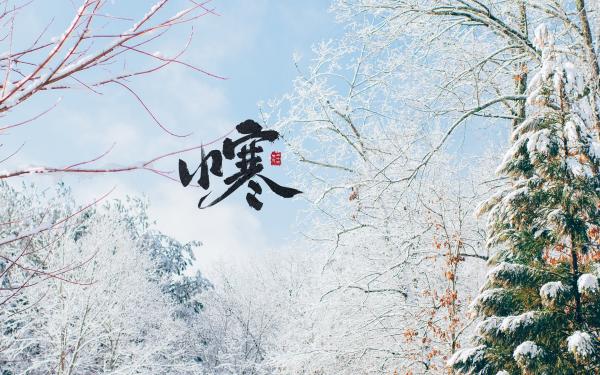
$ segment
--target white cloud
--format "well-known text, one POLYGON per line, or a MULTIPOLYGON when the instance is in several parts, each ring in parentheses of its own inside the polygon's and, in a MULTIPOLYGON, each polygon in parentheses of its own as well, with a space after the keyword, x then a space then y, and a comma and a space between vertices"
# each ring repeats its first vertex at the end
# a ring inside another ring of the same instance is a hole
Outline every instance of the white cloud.
POLYGON ((257 216, 237 201, 233 202, 223 201, 212 207, 201 210, 197 208, 197 203, 204 191, 197 188, 184 188, 178 185, 165 182, 160 184, 150 196, 151 201, 150 216, 157 221, 158 227, 161 231, 182 241, 200 240, 204 243, 197 255, 198 262, 201 269, 205 269, 223 259, 242 259, 267 250, 266 239, 257 216))

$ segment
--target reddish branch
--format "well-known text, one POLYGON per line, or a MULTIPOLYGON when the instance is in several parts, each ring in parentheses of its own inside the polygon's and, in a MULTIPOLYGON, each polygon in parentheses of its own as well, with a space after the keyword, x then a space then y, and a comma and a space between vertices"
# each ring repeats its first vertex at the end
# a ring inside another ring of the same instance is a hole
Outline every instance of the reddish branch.
MULTIPOLYGON (((129 172, 137 170, 143 170, 152 172, 168 178, 173 179, 167 176, 172 172, 160 171, 152 167, 152 164, 168 157, 199 149, 213 144, 223 139, 233 132, 233 127, 229 132, 206 143, 174 151, 160 155, 142 163, 113 168, 95 167, 97 168, 81 168, 81 166, 87 165, 95 162, 99 160, 110 153, 114 145, 102 154, 89 160, 80 162, 63 167, 44 167, 44 166, 25 168, 9 172, 0 173, 0 180, 30 174, 45 174, 68 173, 98 173, 96 174, 108 173, 129 172)), ((2 245, 2 241, 0 241, 0 246, 2 245)))
MULTIPOLYGON (((161 11, 174 0, 162 0, 157 2, 141 19, 128 29, 119 34, 109 35, 97 33, 94 28, 96 19, 107 2, 100 0, 85 0, 70 24, 57 42, 40 44, 40 37, 24 50, 12 51, 6 56, 0 58, 0 62, 5 71, 5 77, 0 98, 0 114, 8 111, 30 98, 36 93, 43 90, 74 88, 86 88, 98 93, 94 88, 111 83, 118 83, 134 95, 144 106, 151 113, 135 93, 129 88, 126 79, 132 77, 157 71, 169 64, 174 63, 190 68, 197 72, 219 79, 225 78, 209 72, 179 59, 183 51, 171 58, 157 56, 140 48, 163 35, 174 26, 189 23, 208 14, 214 14, 214 10, 206 8, 207 1, 199 3, 191 2, 191 6, 170 17, 159 17, 161 11), (148 69, 110 74, 100 79, 96 78, 90 82, 83 76, 84 72, 101 73, 109 65, 124 66, 127 56, 131 54, 161 61, 160 65, 152 69, 148 69), (38 63, 26 62, 22 59, 26 56, 44 52, 48 52, 38 63), (95 47, 102 42, 103 47, 95 47)), ((14 16, 14 12, 5 12, 0 18, 14 16)), ((152 115, 155 120, 168 134, 175 135, 170 132, 152 115)), ((124 20, 124 17, 113 17, 114 20, 124 20)), ((12 38, 12 28, 6 32, 12 38)))

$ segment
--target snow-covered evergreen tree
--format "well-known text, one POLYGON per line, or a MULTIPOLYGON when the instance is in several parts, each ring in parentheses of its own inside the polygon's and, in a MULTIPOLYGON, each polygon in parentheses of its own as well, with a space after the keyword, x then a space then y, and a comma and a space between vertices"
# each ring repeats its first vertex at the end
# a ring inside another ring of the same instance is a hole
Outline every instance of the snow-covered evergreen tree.
POLYGON ((168 295, 177 303, 179 317, 191 314, 198 313, 202 307, 200 300, 200 294, 212 285, 199 270, 191 272, 195 259, 194 251, 203 244, 199 241, 183 243, 155 229, 148 215, 148 202, 138 198, 127 197, 125 202, 117 200, 110 203, 119 214, 122 221, 140 250, 146 253, 152 261, 154 266, 150 278, 161 286, 162 291, 168 295))
POLYGON ((486 283, 471 305, 481 320, 477 328, 476 347, 459 350, 448 363, 460 373, 477 374, 590 374, 600 372, 600 292, 598 288, 598 246, 600 223, 600 182, 598 174, 600 159, 600 146, 589 96, 589 78, 576 51, 555 45, 553 36, 544 24, 535 30, 535 42, 542 51, 542 67, 530 81, 528 101, 530 110, 526 119, 513 130, 513 143, 497 171, 508 179, 507 187, 482 205, 481 212, 489 212, 488 245, 498 247, 497 255, 490 261, 494 266, 488 273, 486 283))

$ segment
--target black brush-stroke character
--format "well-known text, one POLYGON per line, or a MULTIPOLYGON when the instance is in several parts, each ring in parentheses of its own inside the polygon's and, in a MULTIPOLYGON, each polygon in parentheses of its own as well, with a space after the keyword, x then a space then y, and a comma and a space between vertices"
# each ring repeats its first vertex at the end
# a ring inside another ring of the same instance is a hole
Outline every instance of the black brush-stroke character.
POLYGON ((211 160, 210 173, 222 178, 222 156, 231 161, 237 156, 239 160, 234 165, 239 169, 236 173, 224 179, 224 183, 229 186, 225 192, 208 204, 203 206, 204 201, 211 193, 206 194, 199 200, 198 207, 202 209, 215 205, 230 195, 246 182, 253 193, 247 193, 246 200, 249 205, 256 210, 260 210, 264 204, 256 197, 262 193, 262 188, 258 182, 254 181, 254 177, 260 177, 274 193, 284 198, 289 198, 302 192, 298 190, 280 185, 260 173, 264 168, 261 157, 257 154, 263 153, 263 148, 257 143, 265 141, 273 142, 279 138, 279 132, 272 130, 263 130, 259 124, 252 120, 246 120, 236 126, 236 130, 243 136, 234 141, 229 138, 224 139, 222 152, 214 150, 205 155, 202 148, 202 160, 199 167, 191 175, 185 161, 179 159, 179 175, 183 186, 188 186, 196 173, 200 168, 200 176, 198 183, 205 191, 209 186, 209 176, 208 159, 211 160), (236 148, 241 145, 241 149, 236 153, 236 148), (249 141, 249 144, 244 144, 249 141))

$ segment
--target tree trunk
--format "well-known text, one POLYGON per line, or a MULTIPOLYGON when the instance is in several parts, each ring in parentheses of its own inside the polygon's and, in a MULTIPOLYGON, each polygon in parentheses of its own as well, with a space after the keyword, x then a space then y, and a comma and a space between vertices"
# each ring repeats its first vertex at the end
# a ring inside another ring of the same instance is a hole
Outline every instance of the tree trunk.
POLYGON ((586 51, 588 62, 590 66, 591 76, 591 85, 592 108, 595 121, 595 126, 598 138, 600 138, 600 117, 598 101, 600 82, 600 69, 594 47, 593 39, 590 27, 585 4, 585 0, 575 0, 576 7, 578 12, 581 25, 581 30, 584 41, 584 47, 586 51))
POLYGON ((578 288, 579 269, 578 268, 578 255, 574 245, 571 236, 571 277, 572 275, 571 281, 572 287, 574 291, 575 301, 575 320, 579 326, 583 321, 581 311, 581 297, 578 288))
MULTIPOLYGON (((526 92, 528 75, 527 74, 527 66, 526 62, 521 62, 516 65, 516 70, 514 78, 515 80, 515 95, 522 95, 526 92)), ((522 34, 527 36, 528 34, 527 9, 524 1, 520 0, 518 4, 519 20, 519 29, 522 34)), ((519 118, 513 119, 513 130, 525 119, 526 113, 526 100, 520 100, 516 102, 515 115, 519 118)), ((518 54, 525 52, 523 47, 516 50, 518 54)))

